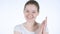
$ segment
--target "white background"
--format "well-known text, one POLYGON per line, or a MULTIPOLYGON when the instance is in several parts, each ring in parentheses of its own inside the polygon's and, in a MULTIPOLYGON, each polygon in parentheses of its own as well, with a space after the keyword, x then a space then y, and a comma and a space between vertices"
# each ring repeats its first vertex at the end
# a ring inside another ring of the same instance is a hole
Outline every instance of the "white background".
MULTIPOLYGON (((23 11, 24 5, 27 1, 28 0, 0 0, 0 34, 13 34, 14 27, 17 25, 25 22, 23 11)), ((49 34, 60 34, 60 0, 37 0, 40 5, 40 11, 39 15, 36 20, 38 20, 36 21, 40 23, 45 19, 46 15, 48 17, 48 21, 47 25, 49 30, 49 34)))

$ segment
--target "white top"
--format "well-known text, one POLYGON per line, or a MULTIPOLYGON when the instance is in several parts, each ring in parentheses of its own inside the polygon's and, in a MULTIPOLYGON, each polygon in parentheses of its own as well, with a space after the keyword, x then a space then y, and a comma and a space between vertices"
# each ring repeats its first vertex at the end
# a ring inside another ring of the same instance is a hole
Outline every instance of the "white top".
MULTIPOLYGON (((38 34, 36 33, 40 30, 38 29, 34 32, 29 31, 25 28, 23 24, 19 24, 21 25, 16 25, 14 29, 14 31, 21 32, 23 34, 38 34)), ((46 27, 46 32, 48 32, 48 29, 46 27)))

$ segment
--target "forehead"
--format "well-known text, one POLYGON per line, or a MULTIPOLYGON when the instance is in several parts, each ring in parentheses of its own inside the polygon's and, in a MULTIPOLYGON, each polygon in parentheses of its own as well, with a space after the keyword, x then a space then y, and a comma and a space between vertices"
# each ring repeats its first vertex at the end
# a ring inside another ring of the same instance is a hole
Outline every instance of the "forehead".
POLYGON ((37 10, 37 8, 34 4, 30 4, 25 6, 27 7, 24 9, 29 10, 37 10))

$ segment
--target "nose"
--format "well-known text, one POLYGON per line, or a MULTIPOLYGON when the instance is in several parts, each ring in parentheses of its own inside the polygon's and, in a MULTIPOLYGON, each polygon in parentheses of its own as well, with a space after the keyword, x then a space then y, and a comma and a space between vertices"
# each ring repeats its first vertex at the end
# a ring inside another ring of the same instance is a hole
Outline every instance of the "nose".
POLYGON ((32 15, 32 12, 27 13, 30 15, 32 15))
POLYGON ((33 15, 34 14, 30 13, 29 12, 28 17, 32 17, 33 15))
POLYGON ((31 12, 30 14, 29 12, 28 16, 32 16, 31 12))

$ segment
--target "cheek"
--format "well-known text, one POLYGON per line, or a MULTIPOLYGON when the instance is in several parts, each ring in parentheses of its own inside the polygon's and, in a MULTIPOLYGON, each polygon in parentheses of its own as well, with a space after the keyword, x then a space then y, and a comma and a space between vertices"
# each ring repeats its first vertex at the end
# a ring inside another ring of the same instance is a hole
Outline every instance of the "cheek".
POLYGON ((36 18, 38 16, 34 14, 34 18, 36 18))
POLYGON ((24 16, 27 17, 28 15, 28 13, 24 13, 24 16))
POLYGON ((33 14, 35 18, 37 17, 38 13, 34 13, 36 14, 33 14))

